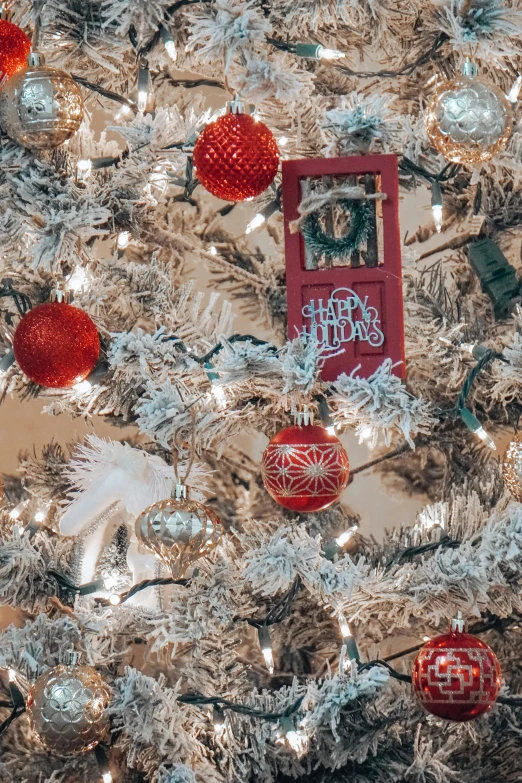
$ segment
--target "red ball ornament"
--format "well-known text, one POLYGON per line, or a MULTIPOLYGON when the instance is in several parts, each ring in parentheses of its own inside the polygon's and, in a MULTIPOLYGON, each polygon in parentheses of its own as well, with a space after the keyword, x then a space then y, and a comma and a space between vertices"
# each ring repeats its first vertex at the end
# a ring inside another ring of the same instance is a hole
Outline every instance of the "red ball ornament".
POLYGON ((95 325, 87 313, 65 302, 52 301, 36 307, 28 312, 22 319, 16 329, 13 341, 14 356, 20 368, 31 381, 48 388, 68 388, 85 379, 93 370, 98 360, 100 349, 99 337, 95 325))
POLYGON ((262 460, 262 474, 265 488, 275 501, 282 506, 296 512, 316 512, 326 508, 336 501, 349 482, 349 461, 346 451, 338 439, 321 426, 308 424, 288 427, 276 434, 265 449, 262 460))
POLYGON ((213 195, 224 200, 237 202, 258 196, 267 189, 274 179, 277 172, 279 161, 279 152, 274 136, 267 126, 247 114, 231 112, 208 124, 199 136, 194 148, 193 159, 199 181, 213 195))
POLYGON ((27 57, 31 49, 31 41, 22 29, 6 19, 0 19, 0 83, 4 76, 10 77, 18 71, 26 67, 27 62, 27 57))
POLYGON ((425 709, 433 715, 451 721, 462 722, 474 719, 484 714, 492 707, 498 696, 502 681, 501 669, 496 655, 489 646, 473 635, 459 631, 454 622, 452 630, 432 639, 423 646, 415 659, 412 675, 413 687, 417 697, 425 709))

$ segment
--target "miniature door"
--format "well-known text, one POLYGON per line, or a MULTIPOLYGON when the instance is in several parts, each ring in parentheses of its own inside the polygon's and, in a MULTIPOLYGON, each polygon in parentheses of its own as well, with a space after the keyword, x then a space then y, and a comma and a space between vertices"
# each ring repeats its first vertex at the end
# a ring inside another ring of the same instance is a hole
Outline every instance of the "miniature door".
POLYGON ((398 213, 398 163, 395 155, 369 155, 332 159, 305 159, 282 162, 288 320, 288 335, 291 340, 299 335, 316 337, 323 347, 325 360, 321 375, 325 381, 334 381, 341 373, 349 373, 356 368, 360 377, 369 377, 389 357, 395 365, 394 374, 405 378, 403 301, 400 239, 398 213), (361 200, 333 198, 296 230, 290 224, 300 218, 299 206, 304 199, 327 193, 349 193, 354 188, 363 193, 361 200))

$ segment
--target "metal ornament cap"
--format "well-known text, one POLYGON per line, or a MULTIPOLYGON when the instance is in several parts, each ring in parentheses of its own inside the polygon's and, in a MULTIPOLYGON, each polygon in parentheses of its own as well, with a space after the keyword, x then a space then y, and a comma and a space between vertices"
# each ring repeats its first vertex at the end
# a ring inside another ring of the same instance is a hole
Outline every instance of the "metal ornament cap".
POLYGON ((440 718, 456 722, 463 722, 475 719, 490 710, 499 695, 502 682, 502 673, 497 657, 489 646, 473 635, 451 629, 448 633, 437 636, 426 643, 419 652, 413 665, 412 676, 413 689, 418 699, 426 711, 440 718))
POLYGON ((35 54, 30 54, 29 58, 32 64, 14 74, 0 89, 0 126, 10 138, 28 148, 45 150, 55 148, 67 140, 79 129, 83 116, 83 101, 80 89, 71 77, 65 72, 42 65, 40 61, 34 60, 35 54))
POLYGON ((40 676, 33 685, 27 698, 26 707, 31 727, 49 751, 56 754, 65 756, 81 754, 90 750, 107 736, 109 725, 109 718, 106 712, 111 696, 110 688, 97 671, 90 666, 59 665, 40 676))
POLYGON ((221 539, 221 525, 219 519, 212 509, 201 503, 182 497, 172 497, 166 500, 153 504, 140 514, 135 523, 135 532, 139 542, 147 549, 157 555, 170 570, 174 579, 180 578, 191 564, 214 549, 221 539))
POLYGON ((460 164, 473 166, 491 159, 505 147, 511 135, 513 123, 513 114, 511 105, 501 90, 494 85, 477 79, 462 75, 450 81, 446 81, 439 85, 431 97, 426 110, 426 130, 431 143, 447 160, 460 164))

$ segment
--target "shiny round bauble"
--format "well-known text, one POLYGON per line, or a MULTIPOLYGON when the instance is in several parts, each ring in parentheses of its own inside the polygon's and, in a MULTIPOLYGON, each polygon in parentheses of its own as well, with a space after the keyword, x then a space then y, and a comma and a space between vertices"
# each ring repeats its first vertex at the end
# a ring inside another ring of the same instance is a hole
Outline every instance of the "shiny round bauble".
POLYGON ((39 677, 33 685, 27 698, 26 707, 32 729, 51 753, 65 756, 83 753, 91 749, 107 736, 109 725, 109 719, 106 710, 109 704, 111 695, 110 688, 96 670, 88 666, 74 666, 59 665, 39 677))
POLYGON ((511 441, 508 445, 503 456, 502 467, 502 473, 504 482, 512 497, 519 502, 522 502, 522 433, 518 433, 511 441))
POLYGON ((28 148, 46 150, 57 147, 67 140, 79 129, 83 115, 83 99, 79 88, 71 77, 63 71, 40 65, 29 66, 15 73, 0 89, 0 126, 11 139, 28 148))
POLYGON ((174 579, 181 577, 190 565, 216 547, 221 537, 221 526, 218 517, 208 506, 188 499, 174 497, 155 503, 143 511, 135 521, 135 532, 139 542, 147 549, 157 555, 170 570, 174 579))
POLYGON ((266 190, 273 181, 278 169, 279 161, 279 152, 274 136, 267 126, 247 114, 229 113, 208 124, 199 136, 194 148, 193 159, 198 179, 208 192, 224 200, 238 202, 258 196, 266 190))
POLYGON ((435 91, 428 104, 426 112, 426 126, 428 137, 436 149, 448 160, 459 164, 472 166, 491 159, 506 146, 512 131, 513 115, 511 106, 504 94, 496 86, 463 75, 453 80, 442 83, 435 91))
POLYGON ((469 721, 482 715, 490 709, 498 697, 502 682, 501 668, 495 654, 489 646, 473 635, 456 631, 450 631, 432 639, 423 646, 415 659, 412 675, 413 688, 422 706, 430 713, 440 718, 458 722, 469 721))
POLYGON ((22 29, 6 19, 0 19, 0 83, 4 77, 9 78, 26 66, 27 57, 31 49, 31 41, 22 29))
POLYGON ((265 449, 262 460, 262 475, 265 488, 277 503, 290 510, 303 513, 320 511, 328 507, 337 500, 347 485, 349 478, 349 461, 346 451, 336 436, 328 432, 325 428, 315 425, 295 425, 278 432, 265 449))
POLYGON ((89 315, 78 308, 66 303, 56 301, 40 305, 29 311, 21 320, 16 329, 13 340, 13 349, 16 361, 23 372, 31 381, 47 388, 69 388, 83 380, 92 372, 98 360, 100 349, 100 344, 96 327, 89 315))

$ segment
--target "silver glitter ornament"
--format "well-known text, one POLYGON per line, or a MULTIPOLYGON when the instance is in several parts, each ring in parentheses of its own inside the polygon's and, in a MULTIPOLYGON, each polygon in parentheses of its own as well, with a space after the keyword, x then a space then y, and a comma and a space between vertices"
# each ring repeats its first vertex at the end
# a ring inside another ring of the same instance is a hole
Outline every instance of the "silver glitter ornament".
POLYGON ((22 145, 34 149, 51 149, 60 145, 74 134, 80 126, 83 116, 83 101, 80 89, 69 75, 62 71, 44 66, 40 55, 33 53, 28 58, 28 67, 14 74, 3 86, 0 91, 0 127, 12 139, 22 145))
POLYGON ((219 519, 209 507, 195 501, 191 501, 186 497, 187 487, 179 483, 175 489, 173 497, 152 505, 140 514, 135 523, 135 533, 140 543, 159 557, 169 567, 174 578, 181 577, 189 565, 217 546, 221 536, 221 527, 219 519))
POLYGON ((59 665, 39 677, 33 685, 28 696, 26 706, 32 729, 39 737, 48 750, 58 755, 71 755, 83 753, 91 749, 103 739, 108 731, 109 721, 106 710, 110 700, 110 689, 98 672, 89 666, 70 665, 59 665))
POLYGON ((483 82, 476 78, 476 69, 472 63, 466 62, 463 75, 453 80, 442 83, 435 91, 428 104, 426 112, 426 126, 428 137, 437 150, 449 161, 465 165, 473 165, 490 160, 506 145, 512 131, 513 115, 511 106, 503 93, 494 85, 483 82))

